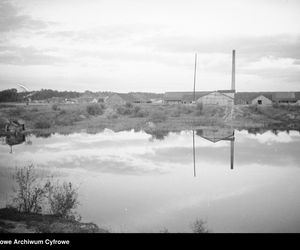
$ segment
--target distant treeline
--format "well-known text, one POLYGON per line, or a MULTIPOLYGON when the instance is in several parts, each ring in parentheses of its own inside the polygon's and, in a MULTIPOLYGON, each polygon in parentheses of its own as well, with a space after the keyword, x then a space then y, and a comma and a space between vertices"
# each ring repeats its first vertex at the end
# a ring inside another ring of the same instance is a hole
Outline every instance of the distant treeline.
POLYGON ((17 92, 17 89, 13 88, 12 89, 8 89, 6 90, 0 91, 0 102, 13 102, 24 101, 28 96, 33 100, 43 100, 54 97, 71 98, 76 98, 83 94, 82 93, 73 91, 60 91, 48 89, 43 89, 38 91, 26 92, 17 92))
MULTIPOLYGON (((99 95, 109 95, 113 93, 111 92, 96 92, 88 91, 88 90, 84 92, 68 91, 60 91, 48 89, 42 89, 38 91, 26 92, 18 92, 17 89, 13 88, 12 89, 8 89, 6 90, 0 91, 0 102, 15 102, 24 101, 29 96, 31 100, 46 100, 53 97, 58 97, 68 99, 77 98, 84 95, 91 96, 95 97, 99 95)), ((150 99, 153 98, 162 98, 164 94, 148 93, 143 93, 145 95, 150 99)), ((142 92, 135 92, 137 93, 141 93, 142 92)))

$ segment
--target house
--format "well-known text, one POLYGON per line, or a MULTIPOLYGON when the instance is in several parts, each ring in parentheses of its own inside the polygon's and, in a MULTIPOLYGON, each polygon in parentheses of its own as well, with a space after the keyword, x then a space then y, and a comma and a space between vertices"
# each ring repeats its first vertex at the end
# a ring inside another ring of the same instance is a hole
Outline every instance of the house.
MULTIPOLYGON (((216 91, 203 91, 195 92, 195 102, 198 103, 202 103, 208 105, 232 105, 234 104, 234 100, 235 90, 218 90, 216 91)), ((194 103, 194 92, 166 92, 164 98, 164 103, 167 104, 190 104, 194 103)))
POLYGON ((272 92, 237 92, 235 95, 235 104, 249 105, 252 104, 267 105, 271 102, 270 101, 272 102, 272 92))
POLYGON ((267 97, 263 95, 259 95, 259 96, 255 98, 252 101, 251 99, 251 104, 264 105, 272 105, 273 101, 272 103, 272 100, 267 97))
POLYGON ((234 97, 235 91, 233 90, 218 90, 209 93, 197 99, 196 103, 201 103, 204 105, 213 105, 230 106, 234 105, 234 97))
POLYGON ((272 98, 275 103, 282 104, 295 104, 297 101, 296 96, 294 92, 275 92, 274 94, 273 92, 272 98))
POLYGON ((300 92, 237 92, 235 96, 235 104, 247 104, 266 105, 270 105, 274 103, 281 104, 297 104, 297 101, 300 100, 300 92))
MULTIPOLYGON (((189 104, 193 103, 194 99, 194 92, 165 92, 164 98, 163 101, 166 104, 189 104)), ((207 94, 211 92, 203 91, 201 92, 195 92, 195 100, 196 100, 202 96, 207 94)))

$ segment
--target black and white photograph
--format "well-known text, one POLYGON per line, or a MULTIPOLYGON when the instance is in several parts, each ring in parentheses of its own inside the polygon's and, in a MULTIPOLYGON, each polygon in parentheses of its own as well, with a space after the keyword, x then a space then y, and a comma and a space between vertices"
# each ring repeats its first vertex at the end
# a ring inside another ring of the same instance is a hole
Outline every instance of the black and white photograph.
POLYGON ((20 245, 37 244, 46 245, 69 244, 67 234, 93 235, 165 234, 300 234, 300 1, 296 0, 29 0, 0 0, 0 244, 20 245), (43 234, 54 235, 45 241, 35 237, 43 234), (23 234, 22 240, 10 240, 17 234, 23 234), (61 234, 65 235, 64 239, 53 237, 61 234))

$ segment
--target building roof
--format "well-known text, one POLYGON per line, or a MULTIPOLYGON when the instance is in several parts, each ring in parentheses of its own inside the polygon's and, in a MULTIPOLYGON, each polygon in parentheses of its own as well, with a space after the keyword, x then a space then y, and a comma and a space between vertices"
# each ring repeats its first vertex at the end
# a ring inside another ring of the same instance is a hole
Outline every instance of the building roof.
POLYGON ((211 142, 215 143, 222 140, 230 140, 228 141, 234 140, 234 130, 230 129, 203 129, 205 130, 201 129, 196 131, 196 134, 207 140, 211 141, 211 142))
MULTIPOLYGON (((176 100, 183 100, 188 102, 189 101, 193 101, 194 99, 194 92, 190 91, 192 92, 165 92, 164 99, 165 100, 171 100, 169 101, 176 100)), ((199 98, 212 92, 213 91, 198 91, 196 92, 195 93, 195 99, 197 100, 199 98)))
POLYGON ((296 97, 294 92, 276 92, 272 94, 272 99, 275 101, 285 100, 289 100, 293 101, 296 100, 296 97))
POLYGON ((246 102, 250 102, 257 97, 261 96, 262 95, 271 100, 272 100, 272 93, 270 92, 238 92, 235 94, 235 98, 238 102, 238 100, 242 100, 246 102))

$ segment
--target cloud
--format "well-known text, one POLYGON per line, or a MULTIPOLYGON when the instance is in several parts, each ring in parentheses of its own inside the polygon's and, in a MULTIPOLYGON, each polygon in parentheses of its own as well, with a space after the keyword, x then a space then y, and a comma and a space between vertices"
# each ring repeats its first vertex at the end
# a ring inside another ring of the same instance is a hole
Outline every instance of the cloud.
POLYGON ((33 47, 21 47, 13 45, 0 45, 0 64, 23 65, 52 65, 60 62, 64 62, 66 60, 60 56, 52 55, 51 56, 51 51, 49 54, 49 50, 43 50, 37 49, 33 47))
POLYGON ((46 27, 48 26, 45 22, 31 18, 29 15, 23 15, 19 14, 19 9, 10 2, 5 0, 0 1, 0 31, 1 33, 6 32, 13 31, 21 29, 42 29, 46 27))
POLYGON ((250 59, 256 59, 265 56, 300 58, 300 35, 288 35, 258 36, 241 36, 237 37, 231 36, 213 37, 197 35, 192 36, 190 35, 165 35, 161 34, 158 36, 153 36, 152 38, 148 38, 140 42, 148 46, 154 47, 153 49, 161 51, 167 51, 175 53, 195 53, 195 52, 207 54, 208 53, 227 53, 233 49, 236 49, 239 54, 243 56, 245 55, 250 59))

